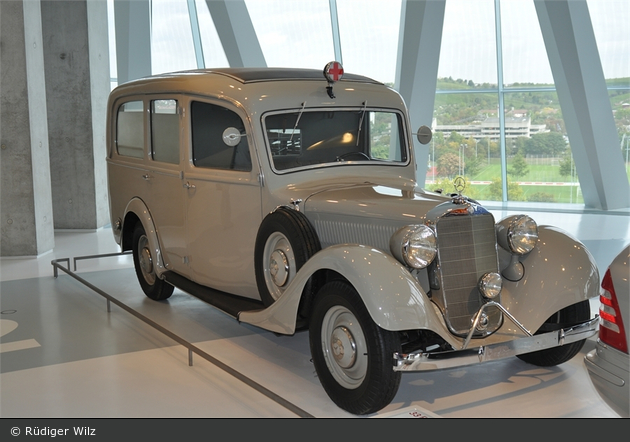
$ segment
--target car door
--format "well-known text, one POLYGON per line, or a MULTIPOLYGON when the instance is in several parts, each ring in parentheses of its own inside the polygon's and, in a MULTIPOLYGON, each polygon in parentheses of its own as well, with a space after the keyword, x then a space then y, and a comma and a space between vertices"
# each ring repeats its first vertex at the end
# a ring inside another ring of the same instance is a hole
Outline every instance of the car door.
POLYGON ((190 277, 190 270, 187 259, 186 210, 186 192, 183 186, 183 162, 181 150, 183 124, 181 120, 180 103, 176 96, 155 98, 149 101, 149 117, 150 140, 149 147, 149 171, 144 178, 149 184, 150 189, 148 206, 155 225, 163 256, 168 270, 172 270, 184 276, 190 277))
POLYGON ((249 130, 236 109, 215 102, 192 99, 188 105, 190 128, 190 156, 185 173, 187 228, 188 260, 192 271, 192 278, 195 282, 227 292, 256 299, 260 298, 256 286, 253 262, 255 238, 261 221, 261 192, 257 162, 251 160, 256 157, 247 135, 249 130))
MULTIPOLYGON (((108 187, 111 217, 113 227, 117 222, 122 223, 125 217, 125 211, 130 201, 137 198, 146 202, 150 193, 150 187, 145 177, 148 176, 148 170, 146 148, 146 110, 142 95, 141 96, 123 97, 116 102, 113 107, 116 116, 111 118, 115 122, 110 129, 113 142, 113 151, 108 161, 108 187)), ((121 242, 122 229, 114 229, 114 234, 118 236, 117 242, 121 242)))

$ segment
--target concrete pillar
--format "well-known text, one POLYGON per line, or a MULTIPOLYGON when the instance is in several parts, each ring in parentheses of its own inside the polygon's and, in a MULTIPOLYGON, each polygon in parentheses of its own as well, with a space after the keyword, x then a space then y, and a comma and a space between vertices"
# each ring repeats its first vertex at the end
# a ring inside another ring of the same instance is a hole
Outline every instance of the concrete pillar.
MULTIPOLYGON (((438 68, 445 7, 445 0, 404 0, 402 5, 399 43, 395 86, 405 100, 409 109, 412 130, 416 131, 422 124, 431 127, 434 107, 438 68)), ((414 137, 416 164, 416 180, 421 188, 425 185, 430 144, 422 145, 414 137)))
POLYGON ((244 0, 205 0, 215 26, 217 32, 220 39, 230 67, 266 67, 266 62, 244 0))
POLYGON ((608 93, 586 0, 534 0, 552 72, 586 207, 607 210, 630 207, 630 190, 608 93))
POLYGON ((39 0, 23 1, 0 1, 0 159, 0 256, 31 256, 43 254, 54 247, 53 210, 52 205, 44 69, 43 42, 41 27, 41 13, 39 0))
POLYGON ((109 56, 107 32, 107 5, 105 0, 41 0, 48 120, 54 225, 55 229, 94 229, 102 227, 109 223, 105 158, 106 154, 105 140, 106 104, 110 88, 109 79, 109 56))

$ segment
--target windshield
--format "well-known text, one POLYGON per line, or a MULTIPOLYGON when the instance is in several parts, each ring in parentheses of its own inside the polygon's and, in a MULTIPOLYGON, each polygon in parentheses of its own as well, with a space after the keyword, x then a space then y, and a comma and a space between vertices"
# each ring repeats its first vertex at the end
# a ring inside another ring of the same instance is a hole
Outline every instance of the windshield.
POLYGON ((271 156, 272 165, 276 171, 280 171, 311 166, 354 163, 406 163, 408 158, 401 115, 390 111, 362 109, 338 110, 296 111, 267 115, 263 121, 271 156))

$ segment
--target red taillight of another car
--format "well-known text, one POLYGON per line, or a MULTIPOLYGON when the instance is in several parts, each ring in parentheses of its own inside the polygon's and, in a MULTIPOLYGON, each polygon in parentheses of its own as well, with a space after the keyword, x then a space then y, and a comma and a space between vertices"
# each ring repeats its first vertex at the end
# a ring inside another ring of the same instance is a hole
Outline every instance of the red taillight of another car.
POLYGON ((623 322, 609 269, 606 273, 602 282, 602 288, 600 292, 600 318, 599 337, 600 341, 625 353, 628 353, 628 347, 623 322))

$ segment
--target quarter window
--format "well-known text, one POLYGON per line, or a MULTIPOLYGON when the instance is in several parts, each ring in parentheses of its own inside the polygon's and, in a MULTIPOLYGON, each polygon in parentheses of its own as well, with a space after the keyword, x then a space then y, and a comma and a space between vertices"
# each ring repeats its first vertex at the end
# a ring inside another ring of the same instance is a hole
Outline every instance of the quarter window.
POLYGON ((144 146, 143 101, 131 101, 123 104, 119 107, 117 117, 117 134, 116 139, 117 151, 119 155, 138 158, 143 158, 144 146))

